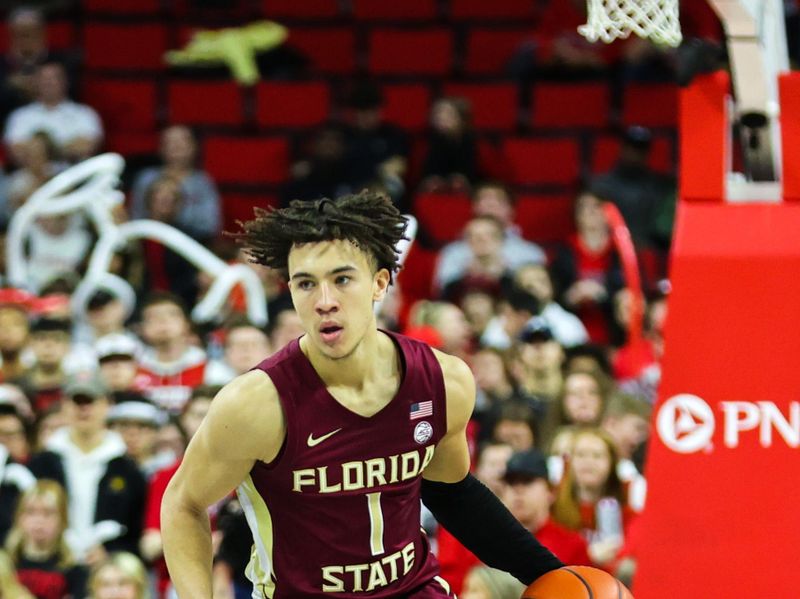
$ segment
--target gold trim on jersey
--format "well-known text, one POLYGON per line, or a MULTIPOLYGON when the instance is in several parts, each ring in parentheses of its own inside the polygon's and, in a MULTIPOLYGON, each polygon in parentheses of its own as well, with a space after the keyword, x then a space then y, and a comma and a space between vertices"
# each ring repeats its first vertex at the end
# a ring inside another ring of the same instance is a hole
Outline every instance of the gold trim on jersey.
POLYGON ((251 553, 251 558, 245 572, 246 576, 254 584, 254 589, 261 593, 266 599, 272 599, 275 592, 276 579, 273 569, 273 527, 271 514, 263 498, 255 488, 252 479, 249 475, 237 488, 237 494, 253 536, 254 544, 251 553))

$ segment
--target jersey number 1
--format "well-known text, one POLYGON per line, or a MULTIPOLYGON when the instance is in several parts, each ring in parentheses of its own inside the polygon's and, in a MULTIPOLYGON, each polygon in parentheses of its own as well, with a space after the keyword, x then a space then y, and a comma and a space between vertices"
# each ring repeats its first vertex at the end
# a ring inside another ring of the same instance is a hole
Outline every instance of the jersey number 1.
POLYGON ((372 555, 377 556, 384 553, 384 544, 383 540, 384 528, 384 521, 380 502, 381 492, 375 492, 366 494, 370 521, 370 546, 372 555))

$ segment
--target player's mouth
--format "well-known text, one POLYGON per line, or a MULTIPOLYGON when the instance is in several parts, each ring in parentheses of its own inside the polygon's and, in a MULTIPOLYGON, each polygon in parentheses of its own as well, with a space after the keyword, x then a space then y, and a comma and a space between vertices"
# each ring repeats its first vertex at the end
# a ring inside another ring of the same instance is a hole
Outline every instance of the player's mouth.
POLYGON ((324 323, 319 327, 320 336, 323 342, 329 345, 336 343, 342 335, 343 329, 340 325, 331 323, 324 323))

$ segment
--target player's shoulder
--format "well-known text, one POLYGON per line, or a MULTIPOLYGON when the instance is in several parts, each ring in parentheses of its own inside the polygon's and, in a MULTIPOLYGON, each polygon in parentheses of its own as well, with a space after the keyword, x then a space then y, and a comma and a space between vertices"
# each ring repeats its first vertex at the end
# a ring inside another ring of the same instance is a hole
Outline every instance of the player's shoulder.
POLYGON ((433 349, 434 354, 441 367, 447 398, 448 412, 458 411, 470 415, 474 406, 475 396, 475 381, 469 365, 461 358, 433 349))
POLYGON ((450 381, 461 384, 468 384, 474 381, 471 370, 467 363, 462 359, 456 356, 446 353, 434 348, 431 348, 439 364, 446 382, 450 381))
POLYGON ((222 388, 212 402, 205 423, 210 440, 225 445, 236 444, 238 452, 257 459, 263 459, 263 455, 272 453, 274 448, 279 447, 285 431, 285 418, 276 387, 268 374, 262 370, 256 369, 239 376, 222 388))

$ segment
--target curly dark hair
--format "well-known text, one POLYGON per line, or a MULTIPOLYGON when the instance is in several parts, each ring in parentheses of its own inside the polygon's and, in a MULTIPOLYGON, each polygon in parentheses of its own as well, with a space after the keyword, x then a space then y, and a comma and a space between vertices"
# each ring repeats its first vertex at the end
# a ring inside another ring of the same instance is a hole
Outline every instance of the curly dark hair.
POLYGON ((359 194, 346 195, 333 200, 326 198, 309 201, 293 200, 288 208, 263 210, 258 207, 255 211, 255 218, 240 224, 243 230, 234 236, 245 248, 252 262, 277 269, 286 277, 288 273, 288 258, 291 248, 295 245, 335 240, 348 240, 367 254, 378 270, 384 268, 390 272, 390 282, 395 272, 399 270, 397 245, 405 236, 407 220, 384 194, 364 190, 359 194))

